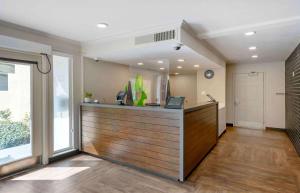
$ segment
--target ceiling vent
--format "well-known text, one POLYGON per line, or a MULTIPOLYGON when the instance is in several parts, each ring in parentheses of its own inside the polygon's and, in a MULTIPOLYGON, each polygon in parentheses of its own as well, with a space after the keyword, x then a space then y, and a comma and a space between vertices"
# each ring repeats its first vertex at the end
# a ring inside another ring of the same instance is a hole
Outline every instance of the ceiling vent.
POLYGON ((172 30, 168 31, 157 33, 154 34, 154 40, 155 42, 160 41, 170 40, 175 39, 175 30, 172 30))
POLYGON ((157 42, 169 40, 175 40, 177 35, 176 30, 168 30, 170 31, 166 31, 152 34, 148 35, 141 36, 135 37, 135 45, 137 45, 141 44, 157 42))

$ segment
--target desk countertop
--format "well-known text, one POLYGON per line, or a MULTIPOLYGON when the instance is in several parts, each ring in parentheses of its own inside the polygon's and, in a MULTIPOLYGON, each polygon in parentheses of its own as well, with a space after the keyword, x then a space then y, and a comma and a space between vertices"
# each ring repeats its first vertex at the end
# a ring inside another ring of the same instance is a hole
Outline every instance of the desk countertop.
POLYGON ((124 105, 110 104, 90 103, 82 103, 82 106, 96 107, 113 108, 129 109, 134 110, 139 110, 152 111, 171 112, 181 112, 184 110, 184 112, 189 112, 193 111, 206 107, 210 105, 217 104, 213 102, 204 102, 202 103, 198 103, 186 105, 185 104, 184 109, 170 109, 165 108, 162 106, 146 106, 142 107, 134 106, 128 106, 124 105))

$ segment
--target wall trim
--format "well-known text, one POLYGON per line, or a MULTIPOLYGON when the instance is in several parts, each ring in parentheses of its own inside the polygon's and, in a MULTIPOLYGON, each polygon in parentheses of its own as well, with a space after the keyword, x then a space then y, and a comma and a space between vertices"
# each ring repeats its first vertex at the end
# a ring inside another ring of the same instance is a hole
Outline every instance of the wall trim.
POLYGON ((282 128, 270 127, 266 127, 266 130, 281 131, 282 131, 286 132, 286 128, 282 128))

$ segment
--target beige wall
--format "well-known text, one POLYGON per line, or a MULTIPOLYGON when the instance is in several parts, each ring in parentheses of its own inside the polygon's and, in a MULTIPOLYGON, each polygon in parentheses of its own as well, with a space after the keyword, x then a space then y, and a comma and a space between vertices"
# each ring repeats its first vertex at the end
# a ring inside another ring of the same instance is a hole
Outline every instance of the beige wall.
POLYGON ((285 128, 285 95, 277 95, 276 93, 285 93, 285 66, 284 62, 273 62, 271 63, 243 64, 231 65, 227 65, 227 88, 226 92, 227 98, 227 123, 234 123, 234 85, 233 78, 235 73, 264 72, 264 118, 265 126, 268 127, 285 128))
POLYGON ((210 94, 213 97, 220 103, 224 104, 225 106, 225 100, 226 94, 225 96, 226 82, 226 68, 222 67, 218 68, 212 69, 214 72, 214 77, 211 79, 206 79, 204 76, 204 72, 208 69, 201 69, 197 72, 197 76, 198 80, 197 79, 198 86, 197 84, 198 92, 198 102, 208 101, 209 99, 207 96, 202 94, 204 91, 206 94, 210 94))
POLYGON ((171 95, 176 96, 184 96, 185 98, 185 103, 188 104, 192 104, 197 102, 197 75, 195 74, 190 74, 186 75, 179 75, 173 76, 175 75, 170 76, 170 81, 171 95))
POLYGON ((84 91, 93 93, 93 98, 97 99, 101 102, 110 103, 115 103, 116 96, 119 91, 124 89, 125 85, 128 83, 129 77, 129 67, 125 65, 118 64, 107 62, 100 61, 96 62, 95 60, 88 58, 84 57, 83 61, 84 67, 84 91))

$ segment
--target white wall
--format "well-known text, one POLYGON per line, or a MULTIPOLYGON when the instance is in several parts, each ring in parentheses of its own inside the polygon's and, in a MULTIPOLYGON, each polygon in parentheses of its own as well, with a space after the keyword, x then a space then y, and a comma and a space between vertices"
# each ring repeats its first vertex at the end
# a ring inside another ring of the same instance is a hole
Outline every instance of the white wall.
POLYGON ((209 99, 206 95, 200 94, 204 92, 207 94, 209 94, 213 97, 220 103, 224 104, 225 106, 225 100, 226 94, 225 96, 226 82, 226 68, 222 67, 221 67, 219 68, 212 69, 214 72, 214 76, 212 79, 208 79, 204 77, 204 72, 208 69, 202 69, 198 70, 197 75, 198 81, 197 79, 198 86, 197 84, 198 92, 198 102, 208 101, 209 99))
POLYGON ((84 92, 91 92, 93 95, 93 99, 97 99, 101 102, 110 103, 115 103, 116 96, 119 91, 124 89, 129 80, 129 67, 125 65, 117 64, 108 62, 100 61, 96 62, 95 60, 88 58, 84 57, 83 61, 84 67, 84 92))
POLYGON ((234 123, 234 88, 233 77, 235 73, 264 72, 264 121, 266 127, 285 128, 285 95, 276 95, 276 93, 285 93, 285 66, 284 62, 273 62, 271 63, 244 64, 227 65, 227 85, 226 94, 227 98, 226 102, 227 106, 227 123, 234 123))
POLYGON ((205 78, 204 73, 207 69, 202 69, 198 70, 197 75, 197 98, 198 102, 205 102, 211 100, 205 94, 209 94, 216 99, 219 103, 219 112, 218 116, 219 122, 218 134, 219 136, 223 133, 226 128, 226 67, 221 67, 219 68, 210 69, 214 71, 214 78, 210 79, 205 78))
POLYGON ((186 75, 179 75, 173 76, 175 75, 170 76, 170 81, 171 95, 176 96, 184 96, 185 98, 185 104, 192 104, 197 102, 197 75, 195 74, 188 74, 186 75))

